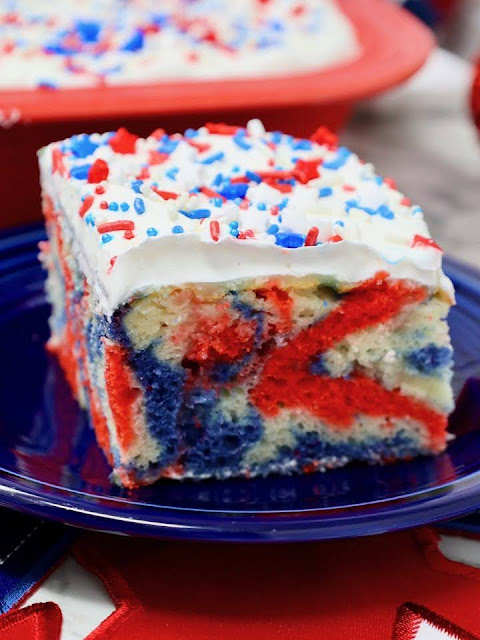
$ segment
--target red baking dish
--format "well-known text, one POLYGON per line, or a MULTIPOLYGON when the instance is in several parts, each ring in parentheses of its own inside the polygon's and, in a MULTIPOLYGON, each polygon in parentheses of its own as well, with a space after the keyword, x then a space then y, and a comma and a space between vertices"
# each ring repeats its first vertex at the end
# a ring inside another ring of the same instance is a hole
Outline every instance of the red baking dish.
POLYGON ((48 142, 82 132, 110 130, 123 125, 143 135, 160 125, 170 131, 181 130, 188 126, 199 126, 207 120, 225 120, 243 125, 250 117, 261 117, 268 128, 283 129, 295 135, 306 136, 322 123, 337 131, 344 125, 356 101, 377 94, 406 80, 424 63, 433 45, 433 38, 429 30, 407 12, 387 0, 338 0, 340 6, 355 26, 361 49, 360 55, 351 62, 313 73, 261 78, 59 90, 0 91, 0 108, 5 127, 0 132, 0 163, 2 174, 0 193, 3 211, 0 221, 0 228, 37 219, 40 215, 37 172, 35 151, 48 142))

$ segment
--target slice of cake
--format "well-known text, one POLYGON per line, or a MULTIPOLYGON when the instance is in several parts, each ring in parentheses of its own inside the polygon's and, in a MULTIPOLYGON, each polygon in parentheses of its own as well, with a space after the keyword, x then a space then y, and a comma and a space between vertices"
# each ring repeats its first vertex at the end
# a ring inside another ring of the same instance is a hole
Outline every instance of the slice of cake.
POLYGON ((452 355, 446 317, 454 296, 451 284, 441 270, 442 251, 430 237, 421 210, 396 190, 393 180, 381 178, 322 127, 308 140, 265 130, 259 121, 251 121, 246 128, 214 124, 170 136, 160 129, 144 140, 122 129, 114 133, 75 136, 42 149, 39 155, 48 241, 40 254, 48 272, 47 291, 52 306, 50 347, 59 358, 78 401, 89 414, 99 442, 115 470, 116 478, 128 487, 151 482, 160 477, 197 478, 323 470, 355 461, 380 462, 439 452, 445 448, 447 416, 452 407, 451 376, 452 355))

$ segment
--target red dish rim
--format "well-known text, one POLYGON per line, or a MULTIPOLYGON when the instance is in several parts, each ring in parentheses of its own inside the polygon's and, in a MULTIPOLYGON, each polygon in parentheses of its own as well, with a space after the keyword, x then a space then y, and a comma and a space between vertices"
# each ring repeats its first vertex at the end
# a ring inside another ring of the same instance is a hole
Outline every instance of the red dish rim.
POLYGON ((185 82, 62 90, 30 90, 0 91, 0 109, 7 118, 16 109, 22 122, 45 122, 178 113, 262 107, 280 107, 311 104, 321 105, 353 101, 371 96, 398 84, 406 79, 422 66, 435 42, 430 31, 406 11, 386 0, 338 0, 340 7, 354 25, 361 48, 361 55, 352 62, 335 66, 319 72, 275 77, 223 80, 204 82, 185 82))

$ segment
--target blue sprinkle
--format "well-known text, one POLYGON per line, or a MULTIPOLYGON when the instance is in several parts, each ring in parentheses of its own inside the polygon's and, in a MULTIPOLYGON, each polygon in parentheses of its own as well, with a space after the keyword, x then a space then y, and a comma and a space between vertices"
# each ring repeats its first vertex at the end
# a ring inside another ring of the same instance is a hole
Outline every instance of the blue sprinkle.
POLYGON ((324 162, 322 166, 327 169, 336 170, 340 169, 346 162, 351 155, 351 151, 347 148, 342 146, 338 148, 336 155, 333 159, 328 161, 324 162))
POLYGON ((278 131, 275 131, 271 133, 271 142, 275 143, 273 144, 278 144, 282 141, 283 135, 283 133, 278 131))
POLYGON ((174 180, 176 180, 176 175, 178 174, 179 170, 179 168, 177 167, 172 167, 172 168, 165 172, 165 175, 171 179, 174 180))
POLYGON ((261 49, 271 47, 279 44, 280 42, 279 37, 274 34, 270 35, 264 35, 258 38, 256 42, 256 47, 261 49))
POLYGON ((338 220, 334 223, 337 225, 343 227, 345 226, 343 221, 339 220, 338 220))
POLYGON ((333 189, 330 187, 321 187, 319 191, 319 197, 324 198, 322 197, 327 197, 333 194, 333 189))
POLYGON ((172 233, 175 234, 180 234, 184 233, 184 228, 180 225, 174 225, 176 226, 172 227, 172 233))
POLYGON ((233 229, 238 229, 239 225, 239 222, 237 221, 231 221, 229 224, 230 228, 233 229))
POLYGON ((223 204, 223 200, 220 198, 215 197, 210 201, 213 202, 214 206, 219 207, 221 207, 223 204))
POLYGON ((73 166, 70 170, 70 174, 72 178, 79 180, 83 180, 87 179, 89 170, 91 166, 92 165, 88 164, 86 165, 81 165, 74 167, 73 166))
POLYGON ((107 233, 102 235, 102 243, 105 244, 113 240, 113 236, 111 234, 107 233))
POLYGON ((92 213, 88 213, 85 217, 84 219, 86 224, 91 226, 94 227, 95 227, 95 221, 94 217, 92 213))
POLYGON ((267 208, 266 204, 261 202, 257 204, 257 209, 261 211, 265 211, 267 208))
POLYGON ((131 187, 133 191, 137 193, 141 193, 141 192, 140 188, 143 183, 143 181, 141 180, 135 180, 131 182, 131 187))
POLYGON ((172 140, 167 137, 167 140, 157 148, 157 151, 161 153, 171 154, 177 147, 180 141, 178 140, 172 140))
POLYGON ((306 139, 299 139, 295 141, 294 141, 291 147, 294 150, 311 150, 312 148, 312 142, 306 139))
POLYGON ((375 179, 375 181, 379 186, 383 184, 383 178, 380 176, 376 176, 375 179))
MULTIPOLYGON (((234 200, 237 198, 243 199, 244 198, 249 187, 248 183, 237 183, 235 184, 229 184, 225 186, 220 190, 220 194, 224 197, 230 200, 234 200)), ((236 203, 240 205, 240 202, 236 203)))
POLYGON ((137 51, 143 48, 144 44, 144 36, 143 31, 137 30, 127 43, 120 50, 127 51, 133 51, 131 52, 137 51))
POLYGON ((355 199, 351 199, 345 202, 345 209, 347 213, 353 208, 359 208, 359 204, 357 200, 355 199))
POLYGON ((287 248, 298 248, 304 245, 305 240, 305 236, 300 234, 283 232, 276 235, 275 244, 287 248))
POLYGON ((198 136, 198 131, 194 129, 190 128, 187 128, 184 133, 184 137, 189 138, 193 138, 198 136))
MULTIPOLYGON (((149 227, 147 230, 147 234, 149 237, 153 237, 158 235, 158 230, 153 227, 149 227)), ((175 231, 174 232, 175 234, 175 231)))
POLYGON ((165 13, 166 14, 157 14, 152 16, 151 18, 153 23, 157 25, 162 27, 166 25, 167 25, 168 22, 170 17, 169 14, 165 13))
POLYGON ((193 194, 198 193, 200 192, 200 188, 198 187, 194 187, 188 191, 190 192, 189 193, 193 194))
POLYGON ((212 183, 213 186, 219 186, 223 181, 223 175, 220 173, 218 173, 215 177, 212 183))
POLYGON ((233 138, 233 142, 240 148, 247 151, 251 149, 252 145, 245 141, 245 140, 244 136, 235 135, 233 138))
POLYGON ((277 218, 280 223, 282 223, 283 220, 282 215, 278 215, 278 216, 277 218))
POLYGON ((224 152, 218 152, 200 161, 201 164, 209 165, 221 160, 224 158, 224 152))
POLYGON ((69 142, 69 146, 72 152, 76 157, 80 158, 84 158, 90 156, 97 149, 99 145, 91 141, 91 137, 86 134, 79 135, 73 136, 72 137, 69 142))
POLYGON ((137 214, 142 215, 145 211, 145 205, 143 199, 139 197, 136 197, 134 201, 134 208, 137 214))
POLYGON ((238 229, 233 229, 233 227, 230 231, 230 235, 232 235, 234 237, 238 237, 239 233, 238 229))
POLYGON ((51 43, 53 44, 47 44, 44 48, 44 52, 61 55, 70 55, 78 53, 75 49, 62 46, 61 44, 51 43))
POLYGON ((281 202, 277 205, 277 207, 280 211, 284 209, 287 206, 288 202, 288 198, 283 198, 281 202))
POLYGON ((76 31, 80 38, 84 42, 97 42, 101 27, 100 23, 92 21, 82 21, 80 20, 76 22, 75 27, 76 31))
POLYGON ((275 31, 283 31, 285 30, 285 26, 281 20, 272 18, 267 21, 268 26, 272 28, 275 31))
POLYGON ((110 211, 111 210, 114 211, 118 211, 118 203, 116 202, 111 202, 108 207, 110 211))
POLYGON ((251 171, 246 170, 246 176, 249 181, 252 181, 257 183, 261 183, 262 182, 262 178, 256 173, 251 171))
POLYGON ((277 234, 279 230, 279 226, 275 224, 272 224, 267 230, 267 234, 273 235, 277 234))
POLYGON ((120 206, 121 210, 124 212, 128 211, 130 207, 130 205, 126 202, 122 202, 120 206))
POLYGON ((55 89, 58 87, 55 83, 50 80, 39 80, 36 86, 40 89, 55 89))
POLYGON ((240 172, 240 167, 237 165, 235 165, 232 169, 232 173, 236 173, 240 172))
POLYGON ((422 214, 423 212, 422 208, 418 206, 414 206, 412 209, 412 214, 417 215, 422 214))
POLYGON ((392 219, 395 217, 393 212, 387 205, 383 204, 378 207, 376 211, 377 214, 386 219, 392 219))
POLYGON ((210 210, 206 209, 197 209, 189 211, 183 210, 179 210, 179 214, 180 213, 190 219, 201 219, 210 217, 211 213, 210 210))

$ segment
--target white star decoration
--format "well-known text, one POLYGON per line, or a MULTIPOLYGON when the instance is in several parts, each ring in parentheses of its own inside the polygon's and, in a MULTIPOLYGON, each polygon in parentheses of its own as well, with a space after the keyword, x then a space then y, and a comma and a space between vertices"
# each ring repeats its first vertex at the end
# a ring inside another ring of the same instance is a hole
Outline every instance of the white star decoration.
POLYGON ((411 603, 404 603, 398 610, 395 622, 392 640, 479 640, 479 638, 448 621, 425 607, 411 603))

